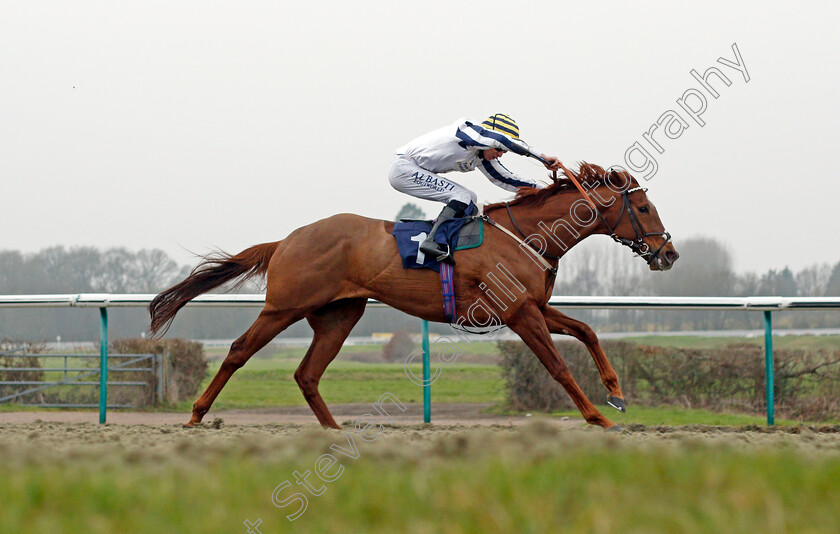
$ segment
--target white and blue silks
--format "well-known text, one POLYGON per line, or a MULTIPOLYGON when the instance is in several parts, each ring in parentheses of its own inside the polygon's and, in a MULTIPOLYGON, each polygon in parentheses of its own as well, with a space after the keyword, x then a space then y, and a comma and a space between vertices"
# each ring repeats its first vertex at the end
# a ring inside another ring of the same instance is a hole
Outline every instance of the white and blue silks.
POLYGON ((459 184, 437 174, 455 171, 467 172, 477 168, 494 184, 508 191, 515 192, 518 187, 542 187, 536 182, 522 178, 505 167, 496 159, 489 161, 482 158, 480 152, 490 148, 538 158, 541 154, 520 140, 511 138, 503 134, 483 128, 464 119, 460 119, 453 124, 433 131, 415 139, 396 151, 396 158, 390 168, 389 181, 395 189, 416 197, 446 203, 453 199, 468 204, 477 200, 475 193, 459 184))

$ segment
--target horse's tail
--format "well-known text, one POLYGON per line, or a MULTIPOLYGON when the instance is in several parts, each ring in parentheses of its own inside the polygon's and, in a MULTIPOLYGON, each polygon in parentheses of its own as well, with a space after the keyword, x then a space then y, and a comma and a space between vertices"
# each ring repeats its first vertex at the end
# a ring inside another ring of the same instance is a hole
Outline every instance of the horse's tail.
POLYGON ((207 256, 197 265, 186 279, 159 294, 150 302, 149 309, 151 320, 150 332, 155 336, 161 329, 165 333, 178 311, 192 299, 229 281, 241 277, 243 281, 254 276, 265 275, 270 259, 280 243, 279 241, 252 246, 236 255, 229 255, 223 252, 207 256))

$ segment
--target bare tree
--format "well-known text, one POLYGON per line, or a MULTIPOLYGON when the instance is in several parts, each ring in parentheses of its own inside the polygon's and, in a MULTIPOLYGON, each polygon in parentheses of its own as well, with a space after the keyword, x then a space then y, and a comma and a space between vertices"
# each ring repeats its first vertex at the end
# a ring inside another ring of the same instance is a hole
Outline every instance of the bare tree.
POLYGON ((102 253, 98 273, 92 284, 96 290, 111 293, 127 293, 132 291, 132 263, 134 259, 134 255, 124 248, 111 248, 102 253))
POLYGON ((795 275, 795 280, 798 295, 810 297, 821 296, 825 293, 832 273, 832 267, 828 264, 815 264, 800 271, 795 275))
POLYGON ((824 296, 840 296, 840 262, 838 262, 833 268, 825 289, 824 296))
POLYGON ((175 276, 180 273, 178 264, 173 260, 163 251, 159 249, 142 249, 136 255, 133 275, 135 278, 134 287, 137 292, 148 293, 156 292, 163 289, 168 286, 175 276))

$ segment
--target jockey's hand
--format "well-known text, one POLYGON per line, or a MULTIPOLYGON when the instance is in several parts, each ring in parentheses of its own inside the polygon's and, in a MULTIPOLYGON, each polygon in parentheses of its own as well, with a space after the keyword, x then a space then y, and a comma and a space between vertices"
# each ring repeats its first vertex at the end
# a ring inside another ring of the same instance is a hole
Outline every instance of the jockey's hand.
POLYGON ((554 156, 546 156, 545 154, 541 154, 541 158, 543 163, 547 169, 554 171, 558 170, 560 168, 561 164, 560 160, 554 156))

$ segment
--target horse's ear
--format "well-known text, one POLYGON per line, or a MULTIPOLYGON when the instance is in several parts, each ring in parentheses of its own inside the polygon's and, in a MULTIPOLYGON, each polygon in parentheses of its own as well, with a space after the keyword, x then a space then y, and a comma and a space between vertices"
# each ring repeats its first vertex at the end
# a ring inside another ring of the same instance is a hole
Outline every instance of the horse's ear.
POLYGON ((623 173, 611 168, 607 172, 606 180, 608 185, 618 191, 622 191, 628 188, 631 184, 631 180, 628 173, 623 173))

